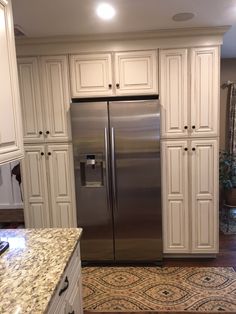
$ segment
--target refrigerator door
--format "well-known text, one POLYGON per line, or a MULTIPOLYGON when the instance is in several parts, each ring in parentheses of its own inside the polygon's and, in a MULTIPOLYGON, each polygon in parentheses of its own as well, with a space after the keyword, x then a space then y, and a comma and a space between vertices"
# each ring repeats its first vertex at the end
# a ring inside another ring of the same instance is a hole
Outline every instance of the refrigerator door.
POLYGON ((71 110, 72 132, 74 157, 76 195, 78 225, 83 228, 83 236, 81 240, 81 249, 82 261, 110 261, 114 259, 113 240, 113 232, 112 211, 110 205, 110 190, 108 178, 109 166, 109 144, 108 123, 107 102, 95 102, 93 103, 77 103, 71 104, 71 110))
POLYGON ((109 103, 111 140, 111 165, 113 176, 112 184, 114 201, 113 205, 114 209, 115 258, 116 261, 156 261, 161 259, 162 255, 161 205, 161 179, 160 156, 160 120, 159 105, 156 100, 144 101, 132 101, 122 102, 116 101, 109 103))

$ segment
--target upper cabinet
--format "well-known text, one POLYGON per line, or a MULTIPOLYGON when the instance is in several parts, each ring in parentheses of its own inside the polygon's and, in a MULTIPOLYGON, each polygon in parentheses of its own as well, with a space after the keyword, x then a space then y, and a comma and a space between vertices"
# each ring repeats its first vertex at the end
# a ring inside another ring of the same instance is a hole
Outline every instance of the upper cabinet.
POLYGON ((218 90, 219 80, 219 47, 214 47, 204 48, 180 49, 160 50, 160 99, 162 107, 162 137, 170 138, 183 137, 206 137, 217 136, 218 132, 218 126, 219 94, 218 90))
POLYGON ((70 55, 71 86, 72 92, 72 97, 87 97, 100 96, 123 95, 146 94, 150 94, 157 93, 157 52, 153 50, 146 50, 148 51, 125 52, 120 52, 114 53, 114 63, 113 60, 113 54, 103 54, 70 55))
POLYGON ((0 101, 0 164, 23 158, 23 144, 22 127, 19 90, 18 84, 17 71, 15 48, 11 2, 6 0, 0 0, 0 87, 1 85, 0 101))
POLYGON ((70 128, 69 109, 70 101, 69 92, 68 71, 67 56, 47 56, 38 58, 36 57, 18 58, 18 70, 23 117, 24 135, 24 139, 25 143, 69 141, 71 139, 70 128))

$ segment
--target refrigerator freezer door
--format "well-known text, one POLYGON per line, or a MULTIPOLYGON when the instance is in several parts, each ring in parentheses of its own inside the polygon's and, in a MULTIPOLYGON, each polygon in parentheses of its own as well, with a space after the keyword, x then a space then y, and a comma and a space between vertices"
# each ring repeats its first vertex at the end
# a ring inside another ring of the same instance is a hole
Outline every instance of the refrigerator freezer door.
POLYGON ((83 228, 83 236, 81 242, 81 247, 82 261, 110 261, 114 259, 113 246, 113 230, 112 213, 110 205, 110 198, 108 176, 109 160, 108 162, 109 146, 108 121, 107 102, 95 102, 93 103, 79 103, 71 104, 71 110, 72 132, 74 156, 75 177, 76 189, 76 198, 78 217, 78 225, 83 228))
POLYGON ((114 213, 115 255, 115 261, 151 261, 160 260, 162 255, 161 205, 161 179, 160 156, 160 122, 159 105, 157 101, 146 101, 114 102, 109 103, 110 119, 111 143, 111 157, 113 173, 113 178, 112 183, 114 199, 113 201, 114 213))

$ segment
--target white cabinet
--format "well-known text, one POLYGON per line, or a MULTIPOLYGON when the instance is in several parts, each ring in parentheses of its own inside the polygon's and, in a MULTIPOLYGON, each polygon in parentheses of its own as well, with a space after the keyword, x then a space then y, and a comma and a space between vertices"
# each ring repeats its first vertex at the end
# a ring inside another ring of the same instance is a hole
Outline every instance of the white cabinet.
POLYGON ((55 144, 50 145, 25 145, 25 158, 22 162, 23 181, 24 193, 25 217, 26 227, 32 227, 36 228, 41 227, 76 227, 75 197, 74 192, 74 179, 72 153, 72 149, 71 144, 55 144))
POLYGON ((86 97, 120 95, 126 95, 156 93, 157 91, 157 52, 154 50, 148 50, 146 51, 124 52, 114 53, 114 57, 111 53, 109 53, 78 55, 70 55, 70 64, 72 97, 86 97), (114 59, 114 74, 112 77, 112 62, 114 59))
POLYGON ((20 90, 23 116, 24 138, 25 143, 56 142, 67 141, 71 139, 69 109, 70 101, 69 92, 68 71, 67 56, 47 56, 38 58, 34 57, 18 58, 18 67, 20 90))
POLYGON ((108 53, 104 54, 98 54, 74 55, 70 56, 71 85, 72 93, 72 97, 99 96, 105 96, 112 95, 112 73, 111 54, 108 53))
POLYGON ((201 48, 183 49, 176 49, 160 50, 160 99, 162 107, 162 137, 169 138, 190 137, 208 137, 217 136, 218 132, 219 98, 219 47, 201 48))
POLYGON ((7 0, 0 0, 0 87, 1 85, 0 101, 0 164, 23 158, 23 144, 22 127, 19 90, 18 84, 17 71, 14 37, 12 12, 11 5, 11 1, 7 0))
POLYGON ((57 291, 55 293, 48 310, 46 314, 67 314, 71 313, 76 314, 83 314, 82 291, 82 278, 81 271, 80 248, 79 244, 76 248, 66 269, 59 284, 57 291))
POLYGON ((218 143, 216 139, 202 139, 200 140, 170 140, 162 142, 163 194, 164 253, 217 253, 218 247, 218 190, 218 143))

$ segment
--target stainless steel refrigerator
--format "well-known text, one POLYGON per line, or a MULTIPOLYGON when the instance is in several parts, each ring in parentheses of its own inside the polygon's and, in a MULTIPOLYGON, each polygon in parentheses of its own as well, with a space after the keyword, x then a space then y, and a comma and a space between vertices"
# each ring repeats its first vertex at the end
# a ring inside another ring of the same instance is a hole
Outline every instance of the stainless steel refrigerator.
POLYGON ((76 192, 78 225, 84 229, 81 244, 82 262, 160 262, 162 257, 161 198, 160 138, 160 110, 157 96, 145 97, 113 97, 93 100, 89 99, 73 99, 71 107, 72 134, 74 157, 76 192))

